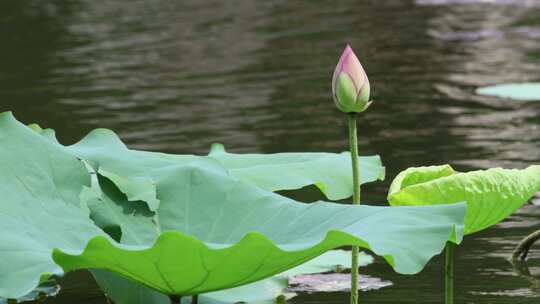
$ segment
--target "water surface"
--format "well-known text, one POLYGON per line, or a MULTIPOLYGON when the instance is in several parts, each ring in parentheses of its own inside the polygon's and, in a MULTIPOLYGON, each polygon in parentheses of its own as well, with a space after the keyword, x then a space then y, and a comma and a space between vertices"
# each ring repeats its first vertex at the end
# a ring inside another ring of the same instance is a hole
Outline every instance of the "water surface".
MULTIPOLYGON (((520 168, 540 162, 540 103, 514 102, 474 95, 476 87, 501 83, 540 81, 540 7, 537 1, 426 0, 408 1, 247 1, 168 1, 164 0, 138 1, 64 1, 2 1, 0 10, 0 111, 12 110, 19 119, 55 129, 64 143, 73 143, 93 128, 102 127, 113 129, 132 147, 178 153, 205 153, 212 142, 224 142, 232 152, 341 151, 347 149, 346 120, 333 106, 330 93, 331 74, 345 42, 354 47, 370 78, 375 103, 360 119, 360 151, 364 154, 380 153, 388 170, 388 181, 365 188, 366 203, 384 204, 385 190, 394 175, 409 166, 449 163, 462 170, 500 166, 520 168)), ((519 239, 540 226, 540 209, 527 205, 508 220, 484 232, 469 237, 459 249, 456 275, 457 303, 536 303, 540 295, 540 250, 533 251, 529 263, 531 275, 519 275, 505 259, 519 239)), ((443 290, 442 261, 437 258, 419 276, 398 276, 380 260, 362 271, 395 282, 392 287, 361 294, 362 303, 441 303, 443 290)), ((106 303, 86 273, 71 274, 61 296, 46 303, 106 303)), ((343 303, 349 296, 345 293, 307 295, 294 299, 294 303, 343 303)))

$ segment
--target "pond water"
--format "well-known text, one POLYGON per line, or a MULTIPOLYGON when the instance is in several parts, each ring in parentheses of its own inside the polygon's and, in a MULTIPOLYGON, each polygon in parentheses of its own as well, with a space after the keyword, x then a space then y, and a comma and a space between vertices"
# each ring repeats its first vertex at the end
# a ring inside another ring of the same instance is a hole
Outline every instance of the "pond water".
MULTIPOLYGON (((341 151, 347 149, 346 118, 335 110, 330 93, 331 74, 346 41, 354 47, 370 78, 375 104, 360 118, 360 154, 380 154, 388 170, 386 182, 365 187, 363 198, 369 204, 383 204, 388 184, 397 173, 410 166, 449 163, 462 170, 500 166, 521 168, 540 161, 540 103, 510 101, 474 95, 478 86, 540 80, 540 1, 430 0, 374 1, 248 1, 87 0, 69 1, 20 0, 0 3, 0 111, 12 110, 19 119, 57 129, 60 140, 71 144, 96 126, 114 129, 132 147, 178 153, 205 153, 213 142, 225 142, 229 150, 239 152, 317 151, 341 151)), ((456 275, 457 303, 537 303, 540 299, 540 250, 532 251, 528 273, 515 271, 506 259, 519 239, 540 226, 540 208, 527 205, 505 222, 468 238, 458 250, 456 275)), ((361 271, 391 281, 394 286, 361 294, 361 303, 441 303, 443 298, 442 260, 436 257, 419 276, 398 276, 380 260, 361 271)), ((87 273, 70 274, 62 294, 46 303, 106 303, 87 273)), ((349 300, 346 293, 302 295, 292 303, 343 303, 349 300)), ((301 197, 309 200, 319 198, 307 190, 301 197)))

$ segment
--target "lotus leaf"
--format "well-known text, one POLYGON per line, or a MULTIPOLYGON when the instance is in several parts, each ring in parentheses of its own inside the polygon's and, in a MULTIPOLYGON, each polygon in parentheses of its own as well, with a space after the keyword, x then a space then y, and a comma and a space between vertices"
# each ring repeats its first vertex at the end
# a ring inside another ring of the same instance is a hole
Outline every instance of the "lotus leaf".
POLYGON ((389 203, 394 206, 411 205, 434 205, 465 201, 468 205, 465 223, 465 234, 470 234, 484 229, 499 222, 519 208, 540 189, 540 165, 531 166, 522 170, 497 168, 461 173, 454 171, 449 165, 410 168, 400 173, 393 181, 389 191, 388 198, 389 203))
POLYGON ((540 83, 513 83, 511 84, 504 84, 478 88, 476 92, 481 95, 495 96, 505 98, 517 100, 532 101, 540 101, 540 83))
MULTIPOLYGON (((352 195, 351 157, 349 151, 338 154, 332 153, 290 153, 264 154, 234 154, 226 152, 222 145, 213 145, 209 156, 217 160, 230 171, 232 175, 270 191, 298 189, 311 184, 316 185, 330 200, 345 199, 352 195)), ((385 169, 382 164, 379 156, 361 156, 360 160, 361 184, 378 180, 384 180, 385 174, 385 169)))
POLYGON ((2 197, 0 205, 0 257, 0 298, 18 298, 30 293, 40 282, 51 275, 63 275, 63 269, 52 260, 52 251, 55 247, 67 250, 82 250, 92 237, 100 236, 107 239, 106 234, 90 220, 88 210, 82 207, 79 197, 82 187, 90 184, 90 177, 83 163, 60 146, 41 136, 36 136, 35 132, 14 120, 10 113, 2 113, 0 118, 0 192, 2 197))
POLYGON ((239 286, 268 277, 299 265, 333 248, 349 245, 357 245, 385 258, 399 273, 415 273, 421 270, 427 261, 442 250, 447 241, 461 242, 466 204, 397 208, 343 205, 323 202, 303 204, 244 182, 231 174, 215 159, 186 157, 186 162, 154 167, 161 158, 143 152, 132 156, 133 163, 112 163, 104 168, 92 155, 114 160, 117 155, 113 147, 96 146, 92 152, 86 141, 87 155, 78 154, 76 148, 63 146, 16 121, 9 112, 0 115, 0 192, 2 196, 0 203, 0 230, 0 297, 15 298, 29 293, 46 277, 77 269, 98 269, 107 270, 167 294, 190 295, 239 286), (147 192, 135 188, 133 182, 155 186, 156 204, 130 202, 129 199, 147 197, 147 192), (111 227, 119 228, 118 235, 104 233, 111 227), (109 158, 103 153, 110 147, 109 158), (125 194, 127 188, 137 192, 125 194))
MULTIPOLYGON (((93 131, 78 143, 68 148, 76 155, 87 160, 97 169, 99 167, 100 173, 110 178, 127 195, 130 200, 142 200, 148 203, 153 212, 158 206, 160 201, 155 197, 155 186, 152 181, 154 172, 168 167, 187 164, 195 160, 202 159, 214 160, 226 168, 232 176, 270 191, 298 189, 310 185, 315 185, 330 199, 343 199, 352 196, 352 175, 350 171, 350 156, 348 152, 338 153, 295 153, 259 154, 236 154, 225 152, 223 145, 214 145, 208 157, 189 155, 179 155, 133 150, 128 148, 112 131, 104 129, 98 129, 93 131)), ((362 183, 370 182, 384 179, 385 171, 379 156, 360 157, 360 167, 362 174, 362 183)))
MULTIPOLYGON (((331 250, 303 264, 278 275, 246 285, 234 288, 203 294, 199 296, 199 303, 274 303, 276 298, 281 296, 288 298, 295 296, 295 293, 286 291, 288 284, 288 277, 303 274, 308 274, 332 271, 342 268, 350 268, 350 253, 343 250, 331 250)), ((92 273, 99 285, 109 298, 113 300, 115 304, 170 304, 170 300, 166 295, 145 287, 106 271, 93 270, 92 273)), ((364 266, 372 263, 373 259, 370 255, 361 252, 360 257, 360 265, 364 266)), ((186 302, 190 299, 186 297, 186 302)))

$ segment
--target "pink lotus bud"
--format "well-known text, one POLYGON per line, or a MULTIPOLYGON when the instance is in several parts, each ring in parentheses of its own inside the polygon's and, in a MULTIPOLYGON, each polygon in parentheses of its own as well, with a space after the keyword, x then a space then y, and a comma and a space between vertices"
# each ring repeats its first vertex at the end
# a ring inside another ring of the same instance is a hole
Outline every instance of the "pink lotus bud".
POLYGON ((341 56, 333 74, 332 87, 333 97, 336 105, 341 112, 349 113, 353 112, 356 113, 363 112, 369 105, 370 86, 368 78, 361 64, 350 46, 347 45, 341 56))

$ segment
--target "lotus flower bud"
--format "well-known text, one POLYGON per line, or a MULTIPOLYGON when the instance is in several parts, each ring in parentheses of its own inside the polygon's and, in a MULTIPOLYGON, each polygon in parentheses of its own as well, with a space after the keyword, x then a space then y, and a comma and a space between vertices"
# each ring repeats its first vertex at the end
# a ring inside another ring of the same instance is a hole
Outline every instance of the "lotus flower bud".
POLYGON ((334 71, 332 83, 332 90, 334 101, 339 110, 346 113, 356 113, 363 112, 369 106, 370 86, 368 78, 361 64, 350 46, 347 45, 334 71))

